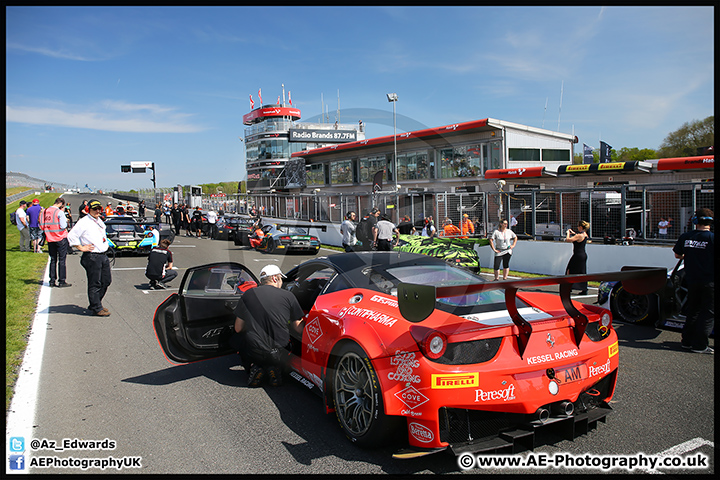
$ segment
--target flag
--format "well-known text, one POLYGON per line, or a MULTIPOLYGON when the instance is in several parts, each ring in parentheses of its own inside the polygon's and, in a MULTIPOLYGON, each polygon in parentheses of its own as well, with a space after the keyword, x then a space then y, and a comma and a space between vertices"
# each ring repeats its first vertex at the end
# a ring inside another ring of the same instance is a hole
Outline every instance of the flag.
POLYGON ((249 96, 251 107, 251 109, 254 109, 254 102, 252 98, 252 97, 251 93, 249 96))
POLYGON ((263 101, 262 103, 261 89, 259 89, 258 92, 259 101, 262 106, 263 101))
POLYGON ((291 105, 292 107, 291 93, 292 92, 288 91, 288 99, 289 105, 291 105))
POLYGON ((593 162, 593 156, 592 152, 593 148, 585 144, 583 144, 583 164, 592 164, 593 162))
POLYGON ((611 162, 611 151, 612 147, 606 143, 602 141, 600 141, 600 163, 607 163, 611 162))
POLYGON ((280 105, 280 96, 278 96, 276 104, 279 105, 280 105))

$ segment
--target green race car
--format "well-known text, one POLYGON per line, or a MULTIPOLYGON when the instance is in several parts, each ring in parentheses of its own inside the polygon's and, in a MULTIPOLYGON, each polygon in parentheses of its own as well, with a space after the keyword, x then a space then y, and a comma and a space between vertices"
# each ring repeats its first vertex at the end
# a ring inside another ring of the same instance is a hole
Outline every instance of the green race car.
POLYGON ((468 270, 474 273, 478 273, 480 269, 478 255, 474 248, 475 245, 484 246, 489 244, 489 240, 485 238, 449 238, 437 237, 431 238, 415 235, 403 235, 399 235, 397 246, 393 247, 395 251, 400 251, 427 255, 439 258, 454 266, 468 270))

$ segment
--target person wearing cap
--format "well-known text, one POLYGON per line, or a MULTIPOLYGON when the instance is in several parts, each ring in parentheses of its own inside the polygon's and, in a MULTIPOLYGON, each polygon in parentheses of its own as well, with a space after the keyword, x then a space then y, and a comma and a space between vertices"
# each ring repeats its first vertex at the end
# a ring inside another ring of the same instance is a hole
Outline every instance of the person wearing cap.
POLYGON ((40 241, 42 237, 42 231, 40 227, 40 219, 43 209, 39 203, 39 199, 36 198, 32 200, 32 206, 27 209, 29 229, 33 252, 38 253, 42 253, 42 247, 40 241))
POLYGON ((70 231, 67 238, 70 245, 76 247, 82 254, 80 263, 86 271, 88 287, 89 309, 92 315, 101 316, 110 316, 110 311, 102 306, 102 300, 112 282, 110 264, 106 253, 109 246, 105 225, 101 218, 103 207, 99 201, 92 199, 88 204, 88 214, 80 219, 70 231))
POLYGON ((150 289, 167 289, 166 283, 168 283, 177 277, 177 272, 172 270, 173 264, 173 259, 172 252, 168 249, 171 243, 169 239, 163 239, 157 246, 153 248, 148 257, 148 261, 145 275, 150 281, 150 289))
POLYGON ((110 202, 108 202, 106 207, 105 208, 105 216, 108 217, 114 215, 114 210, 112 207, 112 203, 110 202))
POLYGON ((17 227, 20 233, 19 247, 21 252, 27 252, 31 251, 30 246, 31 241, 30 237, 29 228, 26 210, 27 208, 27 203, 24 199, 19 202, 19 207, 16 211, 17 227))
POLYGON ((447 237, 458 237, 462 234, 459 228, 453 224, 452 220, 448 217, 445 217, 443 229, 441 235, 447 237))
POLYGON ((259 387, 266 375, 271 386, 279 386, 282 382, 282 373, 287 366, 291 349, 290 342, 291 330, 296 338, 301 334, 304 313, 295 295, 282 288, 284 276, 278 266, 271 264, 262 269, 260 275, 260 285, 245 292, 240 299, 235 310, 236 318, 234 328, 236 334, 231 341, 238 350, 243 362, 243 366, 248 373, 248 387, 259 387))
POLYGON ((470 219, 468 214, 464 214, 462 219, 460 229, 461 227, 461 235, 465 236, 474 235, 475 231, 473 223, 470 219))
POLYGON ((67 220, 64 211, 65 201, 62 197, 58 197, 55 201, 53 205, 44 210, 42 217, 41 227, 45 235, 48 245, 48 252, 50 257, 49 276, 49 286, 62 288, 71 286, 71 284, 66 282, 66 258, 69 247, 67 237, 68 233, 67 226, 67 220))

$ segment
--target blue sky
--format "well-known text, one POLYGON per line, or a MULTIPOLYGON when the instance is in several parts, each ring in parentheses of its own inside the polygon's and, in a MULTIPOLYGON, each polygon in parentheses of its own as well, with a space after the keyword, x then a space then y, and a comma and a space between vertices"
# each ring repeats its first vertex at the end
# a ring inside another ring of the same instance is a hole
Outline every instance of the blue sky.
POLYGON ((339 101, 341 123, 365 122, 368 138, 392 134, 392 108, 385 93, 397 92, 398 132, 490 117, 577 135, 581 143, 598 148, 600 139, 616 147, 657 148, 666 136, 684 123, 714 115, 714 7, 407 7, 260 7, 6 7, 6 169, 54 182, 108 189, 152 188, 151 174, 120 174, 120 165, 135 161, 155 161, 158 187, 245 179, 242 115, 250 111, 249 94, 259 106, 258 89, 262 89, 263 103, 274 103, 285 85, 305 121, 318 120, 322 97, 334 123, 339 101))

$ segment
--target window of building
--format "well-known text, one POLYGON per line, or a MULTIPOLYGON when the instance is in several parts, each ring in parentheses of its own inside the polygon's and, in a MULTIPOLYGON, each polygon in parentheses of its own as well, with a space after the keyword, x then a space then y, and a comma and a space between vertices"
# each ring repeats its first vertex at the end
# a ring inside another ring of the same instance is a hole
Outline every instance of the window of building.
POLYGON ((542 160, 548 162, 550 161, 555 162, 570 162, 570 150, 560 149, 542 149, 542 160))
POLYGON ((324 168, 323 164, 316 164, 312 165, 308 165, 307 168, 306 182, 307 186, 318 186, 325 185, 325 181, 324 168))
POLYGON ((345 184, 353 182, 352 161, 350 160, 331 162, 330 167, 330 183, 334 185, 339 184, 345 184))
POLYGON ((510 161, 529 162, 540 161, 540 149, 522 148, 509 148, 508 151, 509 156, 508 160, 510 161))
POLYGON ((454 148, 440 149, 439 152, 441 178, 471 177, 480 175, 481 171, 480 158, 477 146, 460 146, 454 148))
POLYGON ((360 158, 360 182, 372 182, 374 177, 375 173, 381 170, 385 172, 383 176, 383 181, 388 181, 388 175, 387 170, 388 162, 387 156, 383 155, 381 156, 368 157, 360 158))
POLYGON ((425 150, 420 152, 409 152, 398 155, 398 178, 400 181, 405 180, 423 180, 429 178, 429 171, 430 167, 428 159, 428 154, 425 150))

